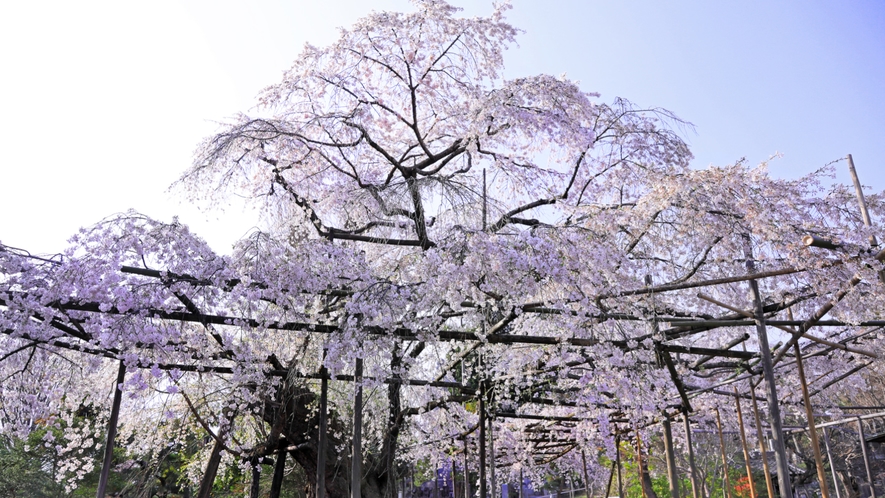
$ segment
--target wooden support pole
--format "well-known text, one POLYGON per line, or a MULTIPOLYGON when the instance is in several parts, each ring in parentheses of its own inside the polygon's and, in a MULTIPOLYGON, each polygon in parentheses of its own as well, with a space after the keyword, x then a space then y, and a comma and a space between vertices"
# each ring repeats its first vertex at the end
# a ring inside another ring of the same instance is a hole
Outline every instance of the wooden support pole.
POLYGON ((794 350, 796 357, 796 363, 802 391, 809 431, 817 472, 822 498, 829 498, 829 491, 824 469, 822 456, 819 443, 814 417, 813 410, 806 379, 801 352, 798 343, 794 345, 794 350))
POLYGON ((494 417, 488 417, 489 433, 489 455, 491 487, 491 491, 490 498, 496 498, 501 492, 496 479, 496 467, 494 439, 494 417))
MULTIPOLYGON (((584 450, 581 451, 582 461, 582 466, 584 482, 585 492, 586 498, 590 498, 590 486, 588 473, 586 460, 586 456, 584 450)), ((608 498, 607 494, 605 498, 608 498)))
POLYGON ((520 469, 520 479, 518 491, 518 498, 524 498, 524 478, 523 469, 520 469))
POLYGON ((876 498, 876 492, 873 480, 873 476, 871 470, 865 437, 865 434, 861 417, 857 417, 858 431, 864 464, 867 477, 867 481, 870 489, 870 494, 871 498, 876 498))
POLYGON ((257 458, 255 458, 250 461, 251 475, 252 479, 250 489, 250 498, 259 498, 260 492, 260 460, 257 458))
POLYGON ((464 487, 464 498, 471 498, 469 482, 468 457, 468 451, 467 436, 465 435, 463 439, 464 447, 463 469, 464 487))
POLYGON ((486 465, 486 427, 485 406, 486 384, 485 380, 481 380, 478 406, 479 416, 479 442, 478 446, 479 458, 479 488, 480 498, 487 498, 486 465))
POLYGON ((328 388, 327 370, 324 365, 321 369, 321 387, 319 413, 317 469, 316 474, 316 498, 326 498, 326 477, 325 466, 326 462, 327 416, 328 388))
POLYGON ((684 428, 686 435, 686 443, 688 452, 690 472, 690 479, 692 490, 692 494, 693 498, 700 498, 701 494, 700 485, 698 481, 693 448, 690 423, 687 411, 682 413, 684 428))
MULTIPOLYGON (((749 283, 753 298, 756 317, 756 326, 768 404, 768 417, 772 432, 777 470, 777 475, 781 496, 788 498, 792 497, 792 485, 784 441, 781 416, 774 375, 771 351, 769 346, 762 301, 757 281, 751 279, 749 283)), ((749 273, 753 273, 755 269, 752 259, 748 258, 747 263, 749 273)))
MULTIPOLYGON (((680 498, 679 481, 676 463, 674 447, 672 437, 672 429, 670 419, 665 413, 662 421, 664 432, 664 443, 670 494, 672 498, 680 498)), ((755 496, 750 498, 756 498, 755 496)))
POLYGON ((771 476, 764 436, 755 393, 755 388, 751 380, 750 385, 751 401, 753 410, 757 436, 763 467, 764 476, 765 476, 768 498, 774 498, 774 489, 771 476))
POLYGON ((734 390, 736 406, 736 410, 739 424, 742 447, 746 470, 747 477, 750 488, 750 498, 757 498, 758 494, 752 474, 752 470, 750 460, 749 450, 746 438, 745 429, 740 402, 740 398, 735 386, 734 390))
POLYGON ((642 447, 641 438, 637 428, 634 424, 634 432, 636 440, 637 464, 640 487, 643 498, 649 498, 646 489, 645 475, 642 454, 642 447))
POLYGON ((828 432, 827 428, 822 428, 824 436, 824 440, 827 453, 833 481, 834 488, 836 493, 836 498, 841 498, 840 486, 839 485, 834 462, 831 451, 828 432))
POLYGON ((206 470, 203 475, 200 488, 198 493, 197 498, 210 498, 214 483, 221 459, 221 453, 223 449, 223 445, 221 441, 221 436, 219 433, 219 438, 215 441, 207 466, 206 470))
POLYGON ((270 488, 269 498, 279 498, 281 492, 283 479, 284 480, 287 451, 284 447, 278 451, 274 467, 274 471, 272 479, 271 490, 270 488))
POLYGON ((725 498, 732 498, 729 474, 729 470, 722 428, 720 413, 718 407, 715 410, 718 433, 720 444, 721 455, 723 467, 723 485, 725 492, 725 498))
POLYGON ((617 434, 615 439, 616 447, 616 465, 618 481, 618 494, 619 498, 625 498, 624 489, 623 477, 622 473, 620 453, 620 438, 617 434))
POLYGON ((112 462, 114 445, 116 434, 122 395, 121 387, 125 380, 126 367, 124 363, 121 359, 119 362, 118 371, 114 386, 111 415, 109 420, 103 462, 97 492, 97 498, 105 498, 110 469, 112 462))
POLYGON ((355 382, 355 391, 353 408, 354 412, 352 451, 351 460, 351 498, 361 498, 362 462, 361 437, 362 437, 362 406, 363 402, 362 398, 363 392, 361 383, 363 372, 363 358, 357 358, 355 364, 354 380, 355 382))
MULTIPOLYGON (((868 227, 871 226, 871 220, 861 185, 854 164, 852 155, 848 153, 847 157, 849 172, 854 185, 858 202, 864 225, 868 227)), ((878 243, 874 235, 870 237, 870 242, 872 246, 877 246, 878 243)))
MULTIPOLYGON (((611 496, 610 491, 611 493, 611 488, 615 473, 616 473, 616 467, 615 469, 616 462, 612 462, 612 466, 609 479, 607 484, 605 497, 603 498, 608 498, 611 496)), ((589 494, 588 493, 588 498, 589 498, 589 494)))

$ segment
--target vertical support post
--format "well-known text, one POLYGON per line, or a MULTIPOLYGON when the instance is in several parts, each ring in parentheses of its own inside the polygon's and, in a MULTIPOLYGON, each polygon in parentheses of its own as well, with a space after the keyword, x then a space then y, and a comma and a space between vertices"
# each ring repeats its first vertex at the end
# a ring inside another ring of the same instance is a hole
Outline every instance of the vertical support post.
MULTIPOLYGON (((616 471, 615 467, 616 463, 612 461, 612 467, 606 489, 605 497, 603 498, 608 498, 611 496, 610 491, 611 493, 611 488, 614 476, 616 471)), ((588 493, 588 498, 589 498, 589 494, 588 493)))
POLYGON ((736 387, 733 388, 735 397, 737 417, 739 424, 741 441, 742 447, 746 470, 746 474, 750 488, 750 492, 751 498, 757 498, 757 491, 753 477, 750 462, 749 450, 746 437, 740 400, 736 387))
MULTIPOLYGON (((780 410, 773 370, 772 356, 769 345, 762 301, 758 283, 755 279, 750 279, 749 283, 753 298, 757 334, 761 357, 761 361, 765 382, 768 405, 769 424, 771 425, 775 454, 775 461, 777 468, 777 475, 781 496, 788 498, 792 497, 792 486, 789 474, 789 469, 784 440, 780 410)), ((748 250, 748 256, 746 264, 749 273, 755 273, 755 265, 748 250)))
POLYGON ((829 437, 827 428, 823 428, 824 440, 826 449, 835 491, 836 493, 836 498, 841 498, 841 494, 833 459, 832 454, 830 447, 829 437))
POLYGON ((287 452, 285 448, 278 450, 277 459, 275 462, 274 470, 269 498, 279 498, 283 482, 287 452))
MULTIPOLYGON (((662 423, 664 432, 664 443, 670 494, 671 498, 680 498, 678 476, 672 436, 672 429, 669 417, 665 412, 662 423)), ((754 496, 750 498, 756 498, 754 496)))
POLYGON ((750 390, 751 402, 754 414, 755 423, 760 451, 760 455, 762 459, 763 469, 766 481, 767 491, 769 498, 774 498, 774 493, 773 484, 771 476, 766 448, 765 447, 764 436, 755 393, 755 388, 751 380, 750 385, 751 389, 750 390))
POLYGON ((479 410, 479 443, 478 447, 479 453, 479 494, 480 498, 487 498, 486 465, 486 454, 485 450, 486 442, 486 426, 485 407, 486 383, 484 379, 480 380, 479 401, 479 410))
POLYGON ((638 430, 634 424, 634 432, 636 439, 637 464, 638 470, 638 474, 641 492, 643 498, 648 498, 647 492, 646 492, 644 467, 643 463, 642 454, 642 449, 641 438, 638 430))
POLYGON ((250 498, 259 498, 260 490, 260 458, 254 458, 250 463, 251 471, 251 475, 252 479, 250 489, 250 498))
POLYGON ((519 479, 518 498, 524 498, 524 478, 523 469, 520 469, 520 475, 519 479))
POLYGON ((471 498, 469 482, 468 457, 468 451, 467 436, 465 435, 463 439, 464 445, 464 472, 463 470, 464 478, 464 494, 465 498, 471 498))
POLYGON ((718 408, 715 409, 717 427, 718 431, 723 469, 723 485, 725 492, 725 498, 731 498, 732 494, 731 493, 728 464, 727 459, 721 421, 720 413, 718 408))
POLYGON ((867 479, 870 490, 870 494, 871 498, 876 498, 876 493, 873 481, 873 477, 869 460, 863 425, 861 417, 857 417, 858 430, 860 441, 867 479))
POLYGON ((116 435, 121 401, 122 395, 121 386, 125 380, 126 368, 124 362, 120 359, 116 380, 114 386, 114 390, 110 420, 109 419, 103 462, 97 492, 97 498, 105 498, 108 479, 113 456, 114 443, 116 435))
POLYGON ((495 448, 494 445, 494 418, 490 416, 489 419, 489 459, 491 483, 491 493, 490 498, 496 498, 500 494, 501 490, 497 483, 496 476, 495 448))
POLYGON ((620 436, 616 435, 615 441, 616 445, 616 463, 618 482, 618 490, 619 498, 625 498, 621 465, 620 452, 620 436))
POLYGON ((222 434, 219 434, 219 438, 214 445, 207 464, 207 468, 203 476, 197 498, 210 498, 213 486, 220 462, 223 445, 220 439, 222 434))
MULTIPOLYGON (((581 451, 582 461, 582 468, 583 472, 584 484, 586 498, 590 498, 590 486, 587 467, 585 454, 584 450, 581 451)), ((509 498, 508 496, 504 498, 509 498)), ((673 498, 678 498, 677 496, 673 498)), ((608 498, 607 496, 604 498, 608 498)))
POLYGON ((692 494, 693 498, 700 498, 701 491, 697 476, 697 472, 695 463, 691 432, 690 421, 687 412, 683 411, 683 418, 684 428, 686 435, 686 442, 688 451, 690 471, 690 479, 692 490, 692 494))
POLYGON ((811 402, 806 379, 800 347, 799 348, 798 342, 794 344, 794 351, 796 358, 798 373, 801 385, 811 441, 817 472, 822 498, 829 498, 829 491, 823 464, 823 460, 821 452, 814 418, 813 409, 811 402))
POLYGON ((316 479, 316 498, 326 498, 325 477, 327 426, 328 373, 326 368, 323 365, 320 370, 321 382, 321 388, 319 412, 318 443, 318 449, 316 479))
POLYGON ((361 498, 362 458, 361 444, 362 422, 362 393, 363 358, 357 358, 355 364, 354 381, 355 389, 354 404, 353 408, 354 412, 353 433, 351 465, 351 498, 361 498))

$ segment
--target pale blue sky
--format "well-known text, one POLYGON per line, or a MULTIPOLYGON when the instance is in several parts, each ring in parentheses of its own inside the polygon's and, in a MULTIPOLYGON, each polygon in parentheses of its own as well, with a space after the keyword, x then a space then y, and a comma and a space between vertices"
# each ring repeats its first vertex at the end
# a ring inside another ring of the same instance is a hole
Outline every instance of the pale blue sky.
MULTIPOLYGON (((204 215, 164 191, 186 166, 199 139, 214 129, 212 122, 249 108, 261 87, 275 82, 307 41, 320 46, 335 40, 337 26, 347 26, 370 10, 410 9, 408 2, 397 0, 258 1, 162 0, 141 3, 82 0, 75 2, 7 2, 0 6, 0 148, 0 183, 0 241, 42 253, 58 251, 77 228, 129 207, 166 220, 176 213, 222 253, 255 222, 236 204, 225 213, 204 215)), ((728 164, 744 156, 753 165, 780 151, 784 156, 769 165, 774 176, 796 177, 852 152, 863 183, 878 191, 885 189, 885 5, 878 1, 670 1, 556 1, 514 0, 509 19, 526 32, 506 55, 508 77, 541 73, 566 74, 608 101, 619 95, 643 106, 663 106, 697 127, 684 135, 694 149, 696 167, 728 164)), ((490 1, 453 1, 469 15, 490 13, 490 1)), ((839 181, 847 181, 844 163, 839 165, 839 181)))

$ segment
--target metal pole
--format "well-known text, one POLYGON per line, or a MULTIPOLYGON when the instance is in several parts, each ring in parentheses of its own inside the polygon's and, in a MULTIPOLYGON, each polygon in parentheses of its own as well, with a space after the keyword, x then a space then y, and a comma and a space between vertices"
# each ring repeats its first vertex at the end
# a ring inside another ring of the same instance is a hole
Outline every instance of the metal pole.
POLYGON ((740 429, 740 433, 743 453, 746 469, 746 473, 750 488, 751 498, 757 498, 757 492, 754 480, 752 476, 752 471, 750 463, 749 449, 747 443, 740 401, 736 387, 734 389, 736 405, 736 410, 740 429))
POLYGON ((722 428, 720 413, 718 408, 715 409, 717 427, 720 443, 721 456, 723 465, 723 484, 726 498, 731 498, 730 482, 728 472, 728 465, 722 428))
MULTIPOLYGON (((680 498, 679 491, 679 486, 675 455, 672 437, 672 429, 669 417, 665 414, 663 419, 664 439, 665 452, 669 485, 671 498, 680 498)), ((754 496, 750 498, 756 498, 754 496)))
MULTIPOLYGON (((769 423, 771 427, 775 453, 775 462, 778 470, 777 475, 781 496, 788 498, 793 496, 785 445, 779 404, 773 370, 772 356, 769 345, 762 301, 757 281, 753 279, 748 282, 753 296, 756 319, 756 327, 759 344, 763 374, 765 381, 768 406, 769 423)), ((755 266, 752 259, 748 256, 747 267, 749 273, 755 273, 755 266)))
POLYGON ((876 498, 876 493, 871 470, 867 449, 864 430, 862 420, 859 416, 857 420, 860 442, 865 467, 869 488, 870 486, 870 494, 871 498, 876 498))
POLYGON ((794 348, 798 373, 801 385, 808 424, 810 437, 814 455, 822 498, 829 498, 829 491, 824 469, 823 465, 823 461, 816 429, 813 411, 806 380, 801 352, 798 343, 795 343, 794 348))
POLYGON ((827 428, 823 428, 824 440, 832 475, 834 487, 836 494, 836 498, 841 498, 840 488, 836 474, 836 471, 830 447, 828 432, 827 428))
POLYGON ((692 490, 692 494, 693 498, 700 498, 700 489, 697 477, 691 433, 690 421, 687 412, 683 412, 683 421, 689 458, 690 472, 690 479, 692 490))
POLYGON ((763 465, 763 469, 766 481, 767 491, 769 498, 774 498, 773 482, 771 476, 766 447, 765 449, 764 435, 755 394, 755 386, 750 382, 751 391, 750 389, 751 403, 753 409, 758 441, 763 465))
POLYGON ((104 455, 101 473, 97 491, 97 498, 104 498, 106 494, 106 489, 113 456, 114 441, 116 436, 122 393, 121 387, 125 379, 126 368, 124 362, 120 359, 114 390, 111 414, 109 422, 104 455))
POLYGON ((362 388, 363 362, 362 358, 357 358, 355 366, 354 379, 355 386, 353 438, 352 445, 351 470, 351 498, 361 498, 362 457, 361 444, 362 422, 362 388))

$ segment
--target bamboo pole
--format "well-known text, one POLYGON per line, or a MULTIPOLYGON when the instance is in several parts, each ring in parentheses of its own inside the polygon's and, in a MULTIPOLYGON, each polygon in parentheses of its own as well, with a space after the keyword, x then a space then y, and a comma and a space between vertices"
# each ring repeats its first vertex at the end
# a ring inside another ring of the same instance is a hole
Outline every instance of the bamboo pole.
POLYGON ((683 419, 684 428, 686 435, 686 443, 688 452, 690 472, 690 479, 692 490, 692 494, 693 498, 700 498, 701 494, 700 485, 698 481, 697 472, 695 463, 694 452, 692 441, 690 422, 687 412, 683 411, 682 415, 683 419))
MULTIPOLYGON (((582 466, 584 482, 585 492, 586 498, 590 498, 590 486, 588 473, 586 460, 586 456, 584 450, 581 451, 582 461, 582 466)), ((608 498, 607 496, 604 498, 608 498)))
POLYGON ((618 488, 619 498, 625 498, 624 490, 624 486, 621 466, 620 449, 620 438, 617 434, 615 439, 616 447, 616 463, 618 482, 618 488))
POLYGON ((479 488, 480 498, 487 498, 486 465, 486 427, 485 406, 486 384, 485 380, 480 381, 479 405, 478 409, 479 413, 479 440, 478 444, 479 462, 479 488))
POLYGON ((321 369, 321 387, 319 413, 318 440, 318 448, 316 478, 316 498, 326 498, 325 477, 327 427, 327 422, 328 384, 326 367, 324 365, 321 369))
POLYGON ((767 453, 765 446, 764 436, 755 393, 755 387, 750 381, 751 393, 751 399, 754 416, 758 442, 763 465, 763 470, 766 481, 766 483, 768 498, 774 498, 773 482, 771 476, 767 453))
POLYGON ((715 409, 717 427, 718 431, 723 469, 723 484, 725 491, 725 498, 731 498, 730 480, 728 470, 728 465, 722 428, 720 413, 718 408, 715 409))
POLYGON ((353 407, 354 413, 353 434, 351 464, 351 498, 361 498, 362 460, 361 442, 362 436, 362 398, 363 392, 361 383, 363 371, 363 358, 357 358, 355 364, 355 370, 354 374, 355 388, 354 403, 353 407))
MULTIPOLYGON (((606 493, 604 498, 609 498, 610 496, 611 488, 613 480, 616 470, 615 468, 616 462, 612 462, 612 468, 610 474, 610 475, 606 489, 606 493)), ((589 498, 589 494, 588 497, 589 498)))
POLYGON ((490 498, 496 498, 501 493, 501 489, 498 486, 496 476, 496 466, 494 440, 494 417, 488 417, 489 431, 489 457, 490 465, 491 493, 490 498))
MULTIPOLYGON (((671 498, 680 498, 678 476, 674 449, 672 437, 672 429, 670 419, 665 413, 662 421, 664 432, 664 443, 670 494, 671 498)), ((756 498, 755 496, 750 498, 756 498)))
POLYGON ((736 406, 736 410, 740 429, 740 433, 747 478, 749 483, 751 498, 757 498, 757 491, 752 474, 752 469, 750 463, 750 459, 749 450, 746 438, 745 429, 740 402, 740 398, 737 391, 736 387, 733 387, 736 406))
MULTIPOLYGON (((756 280, 750 280, 749 283, 753 298, 757 323, 756 327, 766 388, 766 395, 768 403, 768 416, 772 431, 772 436, 775 452, 775 462, 778 470, 777 475, 780 493, 785 497, 792 497, 792 485, 789 475, 789 469, 784 440, 780 410, 773 370, 772 356, 769 346, 761 295, 756 280)), ((752 274, 755 270, 753 260, 748 256, 747 263, 748 272, 752 274)))
POLYGON ((111 415, 109 420, 104 455, 99 482, 97 490, 97 498, 104 498, 106 494, 106 489, 111 465, 113 457, 113 451, 116 434, 122 395, 121 387, 125 379, 126 367, 123 361, 119 361, 118 371, 113 390, 113 397, 111 415))
POLYGON ((796 361, 798 373, 801 385, 808 424, 810 437, 814 455, 822 498, 829 498, 829 491, 823 465, 823 460, 821 452, 814 418, 813 409, 810 398, 800 349, 798 344, 794 344, 794 351, 796 355, 796 361))
POLYGON ((646 491, 645 482, 643 468, 642 447, 641 438, 637 428, 636 428, 634 424, 634 432, 636 439, 637 462, 639 482, 643 498, 649 498, 646 491))
POLYGON ((827 429, 823 426, 824 439, 830 467, 833 481, 834 488, 836 493, 836 498, 841 498, 841 494, 835 467, 830 446, 829 437, 827 429))
POLYGON ((860 417, 857 417, 858 430, 863 459, 869 487, 870 487, 870 494, 871 498, 876 498, 876 492, 870 465, 862 420, 860 417))
POLYGON ((463 471, 464 493, 464 498, 471 498, 470 491, 469 481, 468 458, 468 451, 467 436, 465 435, 463 439, 464 447, 464 456, 463 461, 464 467, 463 471))
MULTIPOLYGON (((854 164, 852 155, 848 153, 847 157, 849 172, 854 185, 859 206, 863 221, 865 226, 870 227, 871 225, 871 220, 861 185, 854 164)), ((876 237, 871 235, 870 240, 871 246, 877 246, 878 244, 876 237)))

